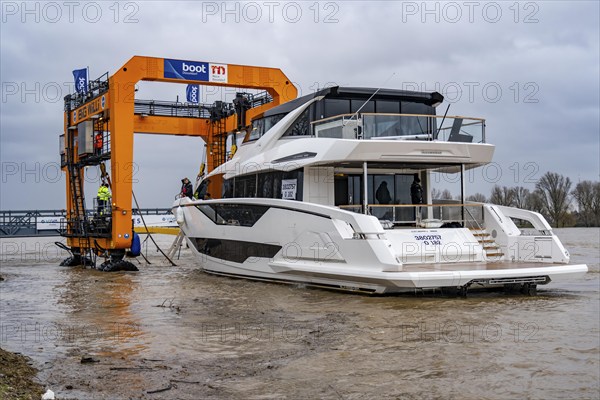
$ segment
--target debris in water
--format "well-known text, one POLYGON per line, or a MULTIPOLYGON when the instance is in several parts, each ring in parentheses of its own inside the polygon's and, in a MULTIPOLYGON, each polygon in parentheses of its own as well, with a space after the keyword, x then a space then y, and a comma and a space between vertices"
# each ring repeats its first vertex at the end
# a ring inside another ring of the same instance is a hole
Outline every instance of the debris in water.
POLYGON ((148 391, 146 393, 150 394, 163 392, 172 389, 173 386, 170 383, 168 386, 160 389, 148 391))
POLYGON ((81 358, 81 362, 82 364, 89 363, 96 363, 100 362, 99 360, 94 358, 90 356, 87 357, 85 356, 81 358))
POLYGON ((48 389, 41 397, 42 400, 54 400, 55 398, 54 393, 52 390, 48 389))

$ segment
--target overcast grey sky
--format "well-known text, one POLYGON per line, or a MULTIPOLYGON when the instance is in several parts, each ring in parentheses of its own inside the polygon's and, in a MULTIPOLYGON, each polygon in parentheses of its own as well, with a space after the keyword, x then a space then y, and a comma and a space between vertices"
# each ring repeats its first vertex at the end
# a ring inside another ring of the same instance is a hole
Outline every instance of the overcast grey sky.
MULTIPOLYGON (((482 192, 488 196, 493 183, 531 187, 548 170, 568 175, 573 181, 600 179, 600 54, 599 5, 598 1, 466 2, 282 2, 276 1, 262 2, 41 2, 1 1, 0 68, 2 88, 0 134, 1 180, 0 209, 47 209, 65 207, 65 178, 59 173, 58 136, 63 131, 63 97, 73 90, 71 70, 89 66, 91 78, 115 71, 134 55, 139 55, 281 68, 303 95, 327 85, 380 87, 393 73, 385 86, 390 88, 440 91, 447 99, 437 112, 442 115, 448 103, 452 104, 449 114, 487 118, 486 139, 497 146, 494 166, 474 171, 467 193, 482 192)), ((135 190, 141 207, 168 207, 179 190, 181 176, 194 177, 198 169, 202 144, 201 139, 137 135, 135 141, 135 190)), ((185 97, 185 85, 147 83, 141 83, 137 98, 166 100, 185 97)), ((226 99, 230 92, 209 88, 203 94, 203 102, 226 99)), ((97 189, 97 169, 88 170, 88 194, 97 189)))

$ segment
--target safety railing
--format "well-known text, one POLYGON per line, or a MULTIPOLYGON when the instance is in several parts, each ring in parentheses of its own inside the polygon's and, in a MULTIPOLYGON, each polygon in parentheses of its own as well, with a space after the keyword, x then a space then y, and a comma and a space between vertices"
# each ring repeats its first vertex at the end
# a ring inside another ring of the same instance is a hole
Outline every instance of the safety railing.
MULTIPOLYGON (((467 204, 458 203, 454 204, 392 204, 388 205, 382 204, 367 204, 367 214, 374 216, 383 221, 388 221, 396 225, 413 226, 431 228, 443 227, 446 224, 458 223, 462 226, 476 229, 481 228, 484 224, 484 219, 483 204, 478 204, 469 203, 467 204)), ((363 213, 363 205, 339 205, 340 208, 345 210, 359 213, 363 213)))
POLYGON ((84 219, 78 218, 70 219, 68 220, 64 219, 60 221, 60 226, 59 231, 61 236, 72 237, 105 237, 103 238, 111 237, 112 224, 112 220, 109 215, 105 216, 95 214, 94 216, 88 216, 84 219))
POLYGON ((521 231, 521 236, 552 236, 553 234, 552 228, 541 214, 528 210, 511 207, 495 205, 495 206, 505 217, 510 218, 513 222, 521 231))
POLYGON ((64 99, 64 111, 68 112, 75 109, 107 92, 109 87, 109 79, 108 72, 107 72, 97 79, 89 81, 85 92, 81 93, 78 92, 66 95, 64 99))
MULTIPOLYGON (((134 103, 134 113, 143 116, 162 116, 185 117, 203 118, 207 119, 211 118, 211 113, 215 112, 215 104, 198 103, 200 104, 188 103, 150 100, 136 99, 134 103)), ((250 108, 258 107, 273 101, 272 97, 267 91, 253 95, 248 93, 244 93, 248 98, 250 108)), ((228 107, 233 106, 226 102, 224 105, 228 107)))
POLYGON ((411 114, 364 113, 360 114, 349 114, 339 115, 311 122, 312 135, 318 137, 348 139, 413 140, 438 141, 472 143, 485 143, 485 120, 480 118, 456 116, 446 116, 411 114))
POLYGON ((135 100, 134 107, 134 113, 143 116, 153 115, 160 116, 195 117, 196 118, 210 118, 210 105, 206 104, 193 104, 177 102, 158 101, 150 100, 135 100))
POLYGON ((273 102, 273 98, 268 92, 264 91, 253 95, 250 95, 250 107, 253 108, 264 105, 265 104, 273 102))
MULTIPOLYGON (((66 216, 67 214, 65 210, 0 210, 0 237, 52 236, 56 236, 65 233, 67 227, 66 216)), ((98 213, 97 203, 95 207, 87 210, 86 217, 84 221, 72 219, 69 226, 72 232, 83 233, 89 226, 83 226, 83 223, 87 224, 95 219, 93 215, 98 213)), ((138 215, 159 215, 172 213, 170 208, 151 208, 149 209, 132 209, 133 216, 138 215)), ((106 215, 110 215, 110 210, 106 210, 106 215)))

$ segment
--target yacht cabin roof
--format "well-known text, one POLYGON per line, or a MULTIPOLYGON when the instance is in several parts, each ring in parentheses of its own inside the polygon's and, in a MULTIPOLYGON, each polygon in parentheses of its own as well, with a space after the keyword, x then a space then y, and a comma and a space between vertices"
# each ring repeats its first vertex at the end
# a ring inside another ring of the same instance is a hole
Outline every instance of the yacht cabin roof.
POLYGON ((443 102, 444 96, 437 92, 419 92, 393 89, 353 87, 344 87, 336 86, 323 89, 311 94, 300 97, 273 108, 265 112, 261 117, 266 117, 281 114, 286 114, 316 97, 323 96, 326 98, 343 98, 362 99, 366 100, 373 96, 372 100, 380 100, 393 99, 408 102, 425 104, 434 107, 443 102))

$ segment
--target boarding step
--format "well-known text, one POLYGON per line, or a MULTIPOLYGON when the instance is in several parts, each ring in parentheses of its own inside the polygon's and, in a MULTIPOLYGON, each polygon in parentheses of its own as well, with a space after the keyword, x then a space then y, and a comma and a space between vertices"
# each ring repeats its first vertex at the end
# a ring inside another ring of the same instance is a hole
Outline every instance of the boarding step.
POLYGON ((486 253, 485 256, 486 261, 490 262, 494 262, 503 261, 504 259, 504 253, 500 252, 496 252, 498 253, 486 253))
POLYGON ((494 250, 495 251, 500 250, 500 247, 496 244, 495 243, 491 245, 483 245, 483 249, 487 251, 489 250, 490 251, 494 250))
POLYGON ((504 255, 500 247, 491 236, 485 229, 475 228, 470 228, 470 230, 473 235, 483 248, 486 260, 491 261, 498 261, 502 259, 504 255))
POLYGON ((486 237, 490 236, 489 233, 478 231, 476 232, 472 232, 473 236, 478 237, 486 237))

